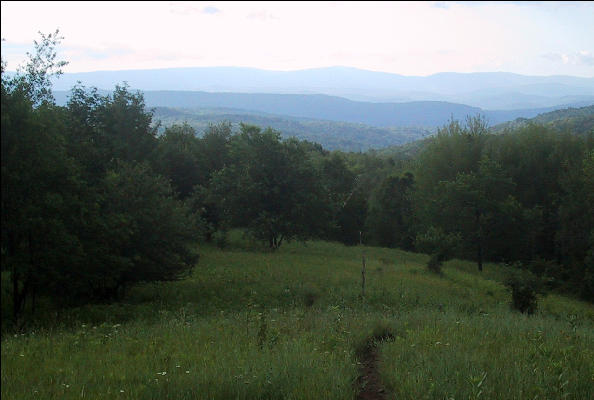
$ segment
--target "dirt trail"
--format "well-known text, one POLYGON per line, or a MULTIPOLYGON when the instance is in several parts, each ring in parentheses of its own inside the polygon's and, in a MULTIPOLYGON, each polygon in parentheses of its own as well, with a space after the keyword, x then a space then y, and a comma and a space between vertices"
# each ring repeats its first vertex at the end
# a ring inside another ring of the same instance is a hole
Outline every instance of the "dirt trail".
POLYGON ((362 350, 359 351, 358 357, 361 364, 360 370, 360 374, 356 381, 358 390, 357 400, 387 400, 389 396, 385 388, 381 382, 378 366, 379 356, 377 346, 381 341, 393 339, 391 335, 388 337, 374 337, 370 338, 362 350))

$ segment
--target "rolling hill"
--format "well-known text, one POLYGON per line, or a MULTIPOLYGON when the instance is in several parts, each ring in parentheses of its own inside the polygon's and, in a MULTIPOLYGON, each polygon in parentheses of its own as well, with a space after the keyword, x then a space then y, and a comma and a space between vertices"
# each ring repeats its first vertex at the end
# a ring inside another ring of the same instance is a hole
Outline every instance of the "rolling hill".
POLYGON ((532 123, 545 125, 553 128, 561 132, 569 132, 580 135, 590 133, 594 133, 594 105, 590 106, 577 108, 572 107, 553 111, 541 114, 531 119, 521 118, 494 126, 491 130, 496 133, 500 133, 508 130, 517 128, 532 123))
POLYGON ((281 132, 283 138, 292 137, 318 143, 328 150, 352 151, 356 152, 398 145, 414 141, 431 134, 430 130, 412 127, 400 127, 380 128, 362 124, 301 118, 260 113, 252 113, 241 110, 231 109, 188 109, 161 107, 155 107, 154 112, 154 119, 162 122, 162 129, 173 124, 187 123, 195 129, 199 135, 211 124, 215 124, 222 121, 229 121, 235 129, 241 122, 264 127, 270 127, 281 132))
POLYGON ((69 90, 78 80, 88 86, 93 86, 103 89, 111 89, 118 83, 127 82, 132 88, 147 91, 171 90, 221 92, 289 94, 322 94, 344 97, 352 100, 380 102, 440 101, 465 104, 486 109, 521 109, 551 107, 577 102, 594 102, 594 78, 563 76, 528 76, 504 72, 462 73, 445 72, 427 76, 410 76, 345 67, 320 68, 292 71, 275 71, 238 67, 199 67, 193 68, 110 71, 100 71, 80 73, 66 73, 53 83, 55 90, 69 90))
MULTIPOLYGON (((468 116, 484 115, 490 124, 493 125, 519 118, 532 118, 539 114, 563 108, 587 105, 582 103, 554 107, 531 109, 505 110, 487 110, 462 104, 437 101, 423 101, 400 103, 379 103, 355 101, 335 96, 319 95, 256 93, 219 93, 180 91, 143 91, 147 107, 200 108, 230 108, 257 113, 264 113, 294 117, 365 124, 377 127, 418 127, 431 130, 448 122, 451 118, 463 120, 468 116)), ((58 104, 65 104, 69 92, 56 91, 55 94, 58 104)))

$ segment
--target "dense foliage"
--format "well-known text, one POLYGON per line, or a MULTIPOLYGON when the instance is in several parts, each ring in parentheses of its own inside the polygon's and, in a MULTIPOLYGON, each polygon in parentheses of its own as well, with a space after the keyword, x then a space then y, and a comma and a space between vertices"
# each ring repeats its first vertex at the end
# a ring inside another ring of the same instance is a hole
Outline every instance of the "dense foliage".
POLYGON ((202 108, 198 109, 187 109, 164 107, 155 107, 154 118, 162 122, 162 130, 175 124, 188 123, 199 134, 211 124, 218 124, 223 121, 230 122, 234 130, 239 130, 241 123, 259 126, 270 127, 280 132, 282 138, 294 137, 298 139, 319 143, 327 150, 339 150, 349 152, 366 151, 373 148, 382 148, 400 145, 420 139, 431 134, 431 130, 418 127, 405 127, 401 126, 389 127, 380 127, 357 123, 293 117, 258 113, 239 110, 202 108))
POLYGON ((230 122, 209 126, 201 136, 191 125, 173 125, 159 133, 140 93, 132 93, 124 85, 105 96, 79 85, 73 88, 67 106, 59 107, 53 102, 49 77, 59 73, 63 63, 55 61, 54 47, 60 42, 57 32, 42 39, 25 70, 13 76, 2 76, 2 268, 10 278, 13 315, 16 323, 28 303, 34 310, 36 296, 43 295, 63 304, 114 299, 138 282, 178 279, 191 270, 198 258, 195 247, 200 238, 223 240, 228 229, 239 228, 274 251, 288 240, 318 238, 350 244, 364 243, 432 253, 430 267, 438 273, 442 262, 454 257, 476 260, 480 271, 485 261, 518 262, 547 283, 547 287, 570 290, 592 301, 594 294, 594 179, 594 140, 592 131, 563 132, 533 123, 499 135, 491 134, 482 117, 468 118, 465 124, 453 120, 414 152, 394 154, 328 152, 320 144, 283 138, 277 130, 242 124, 235 134, 230 122))
POLYGON ((18 324, 27 303, 34 310, 36 297, 43 295, 61 304, 76 304, 89 301, 114 299, 136 282, 177 279, 186 274, 197 261, 194 245, 199 236, 201 224, 189 207, 176 198, 168 181, 154 172, 153 152, 157 149, 158 140, 151 125, 151 115, 145 111, 142 96, 130 93, 125 87, 117 87, 113 95, 102 97, 93 90, 76 87, 66 108, 56 106, 51 95, 50 76, 60 73, 63 62, 56 62, 54 48, 61 40, 57 31, 36 42, 36 54, 31 56, 26 68, 14 76, 6 77, 2 68, 1 128, 2 150, 2 269, 10 274, 13 321, 18 324))

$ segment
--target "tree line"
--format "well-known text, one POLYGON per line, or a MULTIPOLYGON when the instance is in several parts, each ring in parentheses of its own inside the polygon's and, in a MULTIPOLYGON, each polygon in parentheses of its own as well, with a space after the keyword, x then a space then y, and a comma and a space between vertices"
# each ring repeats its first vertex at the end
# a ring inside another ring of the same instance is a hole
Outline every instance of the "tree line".
POLYGON ((237 133, 228 122, 210 126, 201 135, 188 125, 174 125, 160 132, 141 94, 119 85, 110 95, 100 95, 96 89, 75 85, 66 107, 57 106, 52 98, 50 78, 61 73, 64 63, 56 61, 55 46, 61 41, 58 32, 42 37, 27 65, 15 75, 8 76, 2 63, 2 227, 1 246, 3 281, 8 280, 13 319, 17 324, 27 306, 34 311, 36 301, 41 295, 61 306, 116 299, 138 282, 181 279, 198 263, 198 245, 202 240, 223 242, 228 229, 239 228, 274 251, 290 240, 324 239, 354 245, 360 242, 431 253, 436 264, 454 256, 476 260, 479 270, 485 261, 516 262, 546 279, 552 287, 569 289, 592 301, 594 285, 594 133, 581 134, 562 133, 534 124, 498 135, 489 134, 484 119, 471 117, 463 124, 454 120, 440 129, 413 158, 398 158, 366 153, 328 152, 319 144, 293 139, 282 140, 280 132, 242 123, 237 133))

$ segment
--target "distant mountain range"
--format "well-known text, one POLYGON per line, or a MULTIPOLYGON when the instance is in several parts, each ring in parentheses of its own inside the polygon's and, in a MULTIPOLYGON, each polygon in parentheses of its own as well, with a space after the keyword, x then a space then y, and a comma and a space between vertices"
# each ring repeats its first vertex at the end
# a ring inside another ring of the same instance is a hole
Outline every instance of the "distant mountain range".
POLYGON ((370 71, 347 67, 336 67, 291 71, 274 71, 237 67, 200 67, 193 68, 111 71, 103 71, 64 74, 54 82, 54 90, 68 90, 79 80, 85 85, 110 90, 117 84, 127 82, 131 88, 146 91, 188 91, 283 94, 324 94, 358 101, 388 103, 422 101, 434 101, 456 103, 489 110, 505 110, 556 107, 568 104, 594 104, 594 77, 589 78, 565 76, 528 76, 504 72, 484 73, 440 73, 424 77, 399 75, 390 73, 370 71))
MULTIPOLYGON (((293 117, 364 124, 376 127, 415 127, 425 129, 433 129, 446 123, 450 119, 464 120, 468 116, 483 115, 491 125, 520 118, 531 118, 541 113, 555 110, 555 109, 588 105, 579 103, 545 108, 510 110, 486 110, 461 104, 436 101, 426 101, 399 103, 383 103, 355 101, 335 96, 321 95, 238 93, 219 93, 180 91, 143 91, 147 107, 166 107, 192 109, 203 108, 229 108, 254 113, 263 113, 293 117)), ((65 104, 69 92, 54 91, 58 104, 65 104)))
POLYGON ((86 86, 99 88, 101 94, 106 94, 118 84, 127 83, 131 89, 143 91, 146 107, 156 108, 155 117, 162 120, 165 125, 187 121, 200 131, 210 123, 226 120, 236 125, 241 121, 279 130, 285 136, 292 136, 320 143, 326 148, 353 151, 362 151, 407 143, 429 135, 452 119, 463 120, 468 116, 483 115, 491 126, 519 119, 529 119, 554 110, 594 105, 594 78, 559 76, 538 77, 506 73, 442 73, 424 77, 406 76, 341 67, 315 69, 285 72, 233 67, 210 67, 149 70, 103 71, 63 75, 53 83, 58 104, 65 104, 71 88, 79 81, 86 86))
MULTIPOLYGON (((236 130, 240 122, 278 130, 284 138, 293 137, 318 143, 328 150, 361 151, 380 148, 382 153, 406 158, 415 153, 422 147, 422 140, 435 133, 436 127, 444 125, 452 117, 463 121, 467 115, 483 114, 489 119, 492 132, 499 133, 531 123, 545 124, 559 130, 582 134, 594 130, 594 105, 579 108, 571 107, 564 108, 499 111, 489 111, 458 104, 438 102, 390 103, 385 104, 357 102, 330 96, 316 95, 233 94, 225 93, 177 92, 158 92, 146 91, 144 95, 147 106, 154 110, 154 120, 162 123, 161 130, 174 124, 189 123, 200 136, 209 125, 228 120, 236 130), (353 118, 384 123, 379 127, 369 123, 344 122, 353 118), (312 114, 323 118, 311 118, 312 114), (492 121, 508 121, 496 124, 492 121)), ((59 91, 54 93, 58 104, 66 104, 69 92, 59 91)), ((100 91, 104 96, 107 91, 100 91)))

